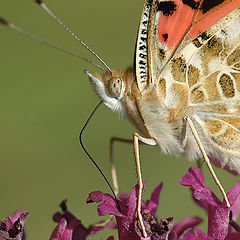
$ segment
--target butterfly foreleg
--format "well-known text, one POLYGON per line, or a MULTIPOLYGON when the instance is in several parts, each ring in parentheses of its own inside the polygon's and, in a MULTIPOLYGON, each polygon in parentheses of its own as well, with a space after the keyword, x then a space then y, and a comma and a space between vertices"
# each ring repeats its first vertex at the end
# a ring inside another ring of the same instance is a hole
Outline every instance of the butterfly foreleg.
MULTIPOLYGON (((119 191, 119 187, 117 178, 117 174, 115 162, 114 157, 114 148, 115 142, 127 143, 128 144, 133 144, 133 140, 131 139, 127 139, 116 137, 112 137, 110 141, 110 157, 111 169, 111 173, 113 185, 114 192, 116 196, 118 195, 119 191)), ((110 215, 106 220, 100 223, 95 224, 91 227, 103 227, 107 225, 107 224, 113 220, 114 216, 112 215, 110 215)))
MULTIPOLYGON (((139 190, 140 193, 138 199, 140 199, 141 200, 142 188, 142 181, 140 165, 139 154, 139 145, 143 144, 152 145, 156 145, 156 142, 152 139, 143 138, 136 133, 134 134, 133 135, 133 140, 131 139, 127 139, 116 137, 112 137, 110 141, 110 157, 111 169, 111 173, 113 184, 113 188, 116 195, 117 196, 119 192, 119 187, 117 178, 117 174, 115 162, 114 157, 114 147, 116 142, 126 143, 129 144, 133 144, 134 148, 134 154, 136 149, 138 149, 138 156, 136 161, 136 154, 135 153, 136 168, 137 168, 138 182, 139 183, 139 179, 141 179, 141 184, 139 184, 139 189, 141 189, 141 190, 139 190), (134 141, 135 137, 137 141, 137 147, 135 148, 134 141), (138 139, 139 140, 141 141, 139 143, 138 139)), ((103 222, 92 225, 93 229, 95 227, 103 227, 107 225, 113 219, 113 215, 109 217, 103 222)), ((142 216, 141 217, 141 212, 139 211, 138 217, 140 216, 139 220, 144 232, 146 233, 145 228, 143 225, 142 216)), ((140 200, 137 208, 141 210, 141 202, 140 200)))
POLYGON ((133 144, 133 140, 131 139, 127 139, 116 137, 112 137, 110 141, 110 156, 111 170, 111 174, 113 183, 114 191, 116 195, 119 193, 119 187, 117 178, 117 174, 115 162, 114 157, 114 146, 115 142, 127 143, 128 144, 133 144))
MULTIPOLYGON (((185 116, 184 119, 184 124, 185 126, 188 124, 195 139, 203 156, 204 160, 205 161, 210 172, 213 178, 224 198, 228 207, 230 207, 230 205, 228 199, 224 190, 213 169, 209 159, 205 151, 202 143, 200 139, 196 129, 192 121, 189 116, 185 116)), ((187 141, 183 139, 185 142, 187 141)), ((186 137, 186 134, 185 135, 186 137)))
POLYGON ((156 141, 153 139, 144 138, 139 135, 140 134, 134 133, 133 136, 133 142, 135 161, 137 174, 138 180, 139 189, 138 198, 137 213, 140 224, 143 232, 143 235, 146 239, 147 235, 144 225, 141 213, 141 202, 143 185, 142 182, 142 178, 140 162, 139 151, 139 141, 140 141, 145 144, 150 145, 157 145, 156 141))
MULTIPOLYGON (((131 139, 127 139, 116 137, 112 137, 110 141, 110 157, 111 169, 111 173, 113 184, 114 191, 116 195, 119 193, 119 187, 117 178, 117 174, 115 162, 114 155, 114 147, 116 142, 129 144, 133 144, 133 140, 131 139)), ((144 142, 140 142, 139 144, 145 144, 144 142)))

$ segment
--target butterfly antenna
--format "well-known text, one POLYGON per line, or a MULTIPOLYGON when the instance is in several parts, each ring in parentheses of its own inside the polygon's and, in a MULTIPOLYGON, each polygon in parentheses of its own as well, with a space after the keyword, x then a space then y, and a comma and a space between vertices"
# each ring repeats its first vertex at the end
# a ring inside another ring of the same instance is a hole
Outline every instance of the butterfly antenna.
POLYGON ((110 68, 95 52, 84 42, 79 38, 63 23, 48 7, 42 0, 32 0, 35 2, 45 11, 62 27, 66 30, 65 31, 69 33, 81 44, 102 63, 107 70, 111 73, 112 73, 111 69, 110 68))
POLYGON ((88 118, 83 127, 80 133, 79 138, 79 139, 81 146, 86 154, 95 166, 102 176, 109 187, 111 191, 113 194, 118 206, 119 211, 121 212, 120 203, 119 205, 119 200, 118 200, 116 195, 110 183, 106 177, 103 172, 95 161, 91 156, 87 150, 83 143, 82 138, 83 133, 91 119, 95 113, 98 108, 99 108, 102 103, 102 101, 100 101, 94 109, 88 118))
POLYGON ((2 24, 7 27, 15 31, 16 31, 21 34, 28 38, 41 43, 47 46, 61 51, 79 58, 91 64, 104 71, 105 71, 105 69, 96 63, 68 49, 63 48, 56 45, 48 42, 43 39, 40 38, 30 33, 25 31, 19 27, 11 23, 10 23, 4 19, 0 17, 0 24, 2 24))

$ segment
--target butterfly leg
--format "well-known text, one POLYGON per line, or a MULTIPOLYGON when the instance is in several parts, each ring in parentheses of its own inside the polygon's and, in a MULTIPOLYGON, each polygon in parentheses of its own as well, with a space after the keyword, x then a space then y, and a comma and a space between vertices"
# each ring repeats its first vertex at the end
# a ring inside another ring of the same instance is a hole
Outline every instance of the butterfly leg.
POLYGON ((142 184, 142 179, 140 163, 139 150, 139 141, 140 141, 145 144, 150 145, 156 145, 156 143, 154 139, 150 139, 141 137, 139 134, 135 133, 133 135, 133 142, 135 161, 136 167, 138 180, 139 190, 138 196, 137 213, 140 224, 143 232, 143 235, 146 239, 147 235, 144 225, 141 213, 141 202, 143 185, 142 184))
MULTIPOLYGON (((111 172, 113 184, 114 191, 116 195, 119 193, 119 188, 117 178, 117 173, 115 164, 114 155, 114 144, 117 142, 129 144, 133 145, 133 140, 131 139, 127 139, 116 137, 112 137, 110 141, 110 156, 111 168, 111 172)), ((140 144, 144 144, 144 142, 140 142, 140 144)))
POLYGON ((203 156, 204 160, 206 163, 213 178, 219 188, 221 193, 222 193, 223 197, 225 200, 228 207, 230 207, 230 205, 228 199, 224 190, 213 169, 211 165, 210 161, 205 151, 201 141, 197 132, 196 128, 195 128, 193 123, 189 116, 185 116, 184 119, 185 122, 188 123, 189 126, 193 134, 203 156))
POLYGON ((115 194, 117 195, 119 192, 119 188, 117 178, 117 173, 114 158, 114 146, 115 142, 127 143, 128 144, 133 144, 133 140, 131 139, 127 139, 115 137, 112 137, 110 141, 110 156, 111 168, 111 172, 113 184, 115 194))
MULTIPOLYGON (((127 139, 116 137, 112 137, 110 141, 110 155, 111 169, 111 173, 113 185, 114 192, 116 196, 118 195, 119 191, 119 187, 117 178, 117 174, 115 162, 114 157, 114 146, 115 142, 127 143, 128 144, 133 144, 133 140, 131 139, 127 139)), ((91 227, 103 227, 107 225, 107 224, 113 220, 114 216, 112 215, 111 215, 104 221, 100 223, 95 224, 91 227)))

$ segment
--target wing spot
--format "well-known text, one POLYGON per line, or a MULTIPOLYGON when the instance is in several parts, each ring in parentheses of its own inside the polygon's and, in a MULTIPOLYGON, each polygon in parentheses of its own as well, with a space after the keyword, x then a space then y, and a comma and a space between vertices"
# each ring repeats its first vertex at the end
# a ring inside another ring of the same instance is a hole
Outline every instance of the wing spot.
POLYGON ((203 91, 199 90, 199 86, 195 88, 191 91, 191 102, 196 103, 203 102, 204 100, 204 95, 203 91))
POLYGON ((214 0, 208 1, 210 0, 204 0, 202 3, 201 7, 199 8, 202 10, 203 14, 204 14, 213 8, 223 3, 225 1, 223 0, 214 0))
POLYGON ((139 48, 139 50, 143 50, 147 49, 146 45, 141 45, 139 48))
POLYGON ((188 83, 189 87, 191 87, 199 81, 200 72, 199 69, 192 65, 190 65, 188 69, 188 83))
POLYGON ((205 41, 209 39, 211 36, 212 35, 208 34, 204 31, 205 32, 202 32, 199 36, 201 39, 205 41))
POLYGON ((146 63, 144 61, 140 60, 139 63, 139 65, 144 65, 145 67, 146 63))
POLYGON ((194 0, 182 0, 183 4, 185 4, 192 8, 192 9, 196 10, 199 6, 199 2, 195 2, 194 0))
POLYGON ((166 80, 162 78, 161 78, 158 83, 158 87, 159 93, 164 99, 166 96, 166 80))
POLYGON ((172 67, 171 71, 173 75, 175 81, 181 82, 185 82, 186 80, 186 63, 184 59, 180 57, 178 58, 176 58, 172 60, 172 67))
POLYGON ((163 35, 162 33, 163 40, 166 42, 168 38, 168 33, 164 33, 163 35))
POLYGON ((166 56, 165 50, 161 48, 159 48, 159 56, 161 60, 164 60, 166 56))
POLYGON ((211 50, 212 55, 217 56, 218 56, 221 51, 222 53, 222 49, 223 47, 221 43, 220 39, 214 37, 212 38, 208 41, 207 46, 209 49, 210 50, 211 50))
POLYGON ((223 93, 226 98, 230 98, 234 97, 235 93, 235 91, 233 81, 230 77, 230 76, 226 74, 222 74, 222 75, 219 80, 219 83, 223 92, 223 93))
POLYGON ((212 35, 205 33, 207 32, 203 32, 199 35, 193 40, 193 44, 198 48, 200 48, 206 40, 208 40, 211 36, 212 35))
MULTIPOLYGON (((202 3, 200 8, 203 13, 204 14, 213 8, 223 3, 225 1, 223 0, 204 0, 202 3)), ((185 4, 192 8, 194 10, 198 9, 199 7, 199 1, 189 0, 182 0, 183 4, 185 4)))
POLYGON ((147 40, 147 38, 143 37, 139 38, 142 40, 140 41, 146 42, 147 40))
POLYGON ((198 38, 196 38, 192 41, 194 45, 198 48, 200 48, 202 45, 202 43, 200 42, 198 38))
POLYGON ((164 16, 172 16, 175 11, 176 11, 176 7, 177 5, 172 1, 162 1, 158 3, 157 6, 157 10, 162 12, 164 16))

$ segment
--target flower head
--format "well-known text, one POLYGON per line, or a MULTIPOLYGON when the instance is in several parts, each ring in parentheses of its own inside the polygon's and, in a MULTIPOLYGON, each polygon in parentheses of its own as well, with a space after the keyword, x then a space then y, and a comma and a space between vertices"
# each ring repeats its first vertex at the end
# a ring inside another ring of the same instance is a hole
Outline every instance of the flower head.
POLYGON ((193 196, 196 201, 200 203, 199 205, 203 207, 207 210, 208 214, 208 236, 216 240, 227 240, 234 239, 237 234, 240 240, 240 233, 232 233, 232 229, 230 225, 230 212, 231 210, 235 219, 238 214, 240 207, 240 182, 235 183, 228 193, 227 192, 227 197, 229 201, 231 207, 228 208, 224 199, 222 203, 218 198, 217 198, 210 188, 206 187, 204 183, 204 177, 200 169, 196 167, 191 167, 186 174, 182 179, 180 183, 185 186, 190 186, 193 192, 193 196))
MULTIPOLYGON (((119 240, 141 239, 142 240, 174 240, 181 239, 182 234, 186 232, 188 229, 192 229, 201 222, 201 218, 186 218, 182 221, 173 227, 173 217, 170 217, 165 220, 161 219, 157 222, 156 213, 159 203, 159 199, 161 191, 163 184, 161 183, 155 187, 154 191, 152 192, 150 200, 145 203, 143 201, 141 205, 142 210, 141 211, 143 218, 144 225, 148 236, 147 238, 142 238, 142 231, 139 222, 137 218, 137 205, 138 189, 138 185, 135 186, 129 194, 119 194, 120 199, 117 203, 114 197, 108 194, 105 194, 101 192, 91 192, 87 200, 87 203, 95 202, 99 204, 97 208, 98 213, 100 216, 109 214, 115 216, 117 223, 119 240)), ((143 184, 145 187, 145 182, 143 184)))
POLYGON ((26 219, 29 214, 29 213, 26 212, 22 210, 19 210, 15 212, 13 216, 10 216, 6 218, 4 222, 0 222, 0 237, 2 237, 2 239, 11 240, 21 240, 25 239, 24 229, 23 229, 26 219))
POLYGON ((58 224, 54 230, 50 238, 50 240, 84 240, 86 239, 88 235, 94 234, 105 229, 114 228, 117 226, 114 222, 109 222, 106 226, 100 227, 90 227, 86 228, 82 223, 81 220, 77 219, 67 208, 66 201, 65 199, 60 205, 63 213, 59 212, 55 213, 53 217, 54 221, 59 223, 58 224))

